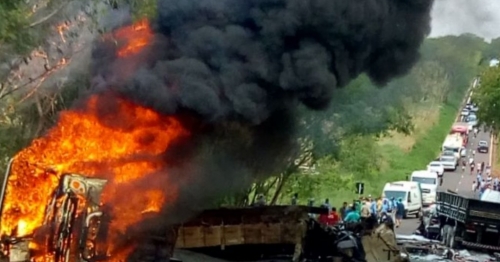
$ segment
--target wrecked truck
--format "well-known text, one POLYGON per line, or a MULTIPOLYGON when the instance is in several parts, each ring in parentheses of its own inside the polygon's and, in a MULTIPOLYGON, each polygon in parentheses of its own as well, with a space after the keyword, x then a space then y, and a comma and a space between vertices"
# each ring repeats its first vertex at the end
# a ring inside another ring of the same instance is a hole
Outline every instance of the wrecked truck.
POLYGON ((392 225, 383 223, 370 229, 361 224, 339 224, 335 226, 324 226, 317 222, 313 215, 327 213, 328 209, 306 206, 263 206, 259 207, 233 208, 221 208, 204 211, 196 217, 179 226, 175 248, 186 249, 229 260, 235 260, 244 256, 247 260, 257 261, 261 259, 287 258, 292 261, 363 261, 378 262, 395 261, 406 261, 409 256, 398 247, 392 225))
MULTIPOLYGON (((60 183, 53 191, 45 208, 44 221, 33 234, 25 235, 16 230, 7 235, 1 235, 2 255, 12 261, 29 261, 38 256, 50 256, 50 260, 55 262, 72 261, 98 261, 106 258, 106 235, 109 219, 106 215, 105 207, 101 204, 100 197, 107 181, 102 179, 88 178, 81 175, 68 173, 61 176, 60 183)), ((10 174, 11 161, 5 174, 1 197, 0 215, 2 214, 7 181, 10 174)))
MULTIPOLYGON (((265 206, 241 208, 222 208, 203 211, 191 220, 179 225, 173 225, 166 232, 146 237, 146 241, 141 240, 141 245, 128 257, 126 261, 178 261, 172 257, 174 248, 187 249, 218 255, 228 255, 226 251, 235 250, 241 258, 241 254, 273 257, 286 256, 295 261, 315 261, 335 258, 341 261, 403 261, 395 240, 394 231, 384 224, 372 231, 356 231, 346 225, 338 225, 334 227, 326 227, 319 224, 311 215, 325 213, 328 209, 302 206, 265 206)), ((78 174, 68 173, 61 176, 59 183, 52 193, 49 202, 45 205, 44 222, 31 234, 25 235, 14 229, 10 234, 1 236, 1 249, 3 258, 9 261, 43 261, 68 262, 115 261, 108 254, 108 229, 112 219, 105 204, 100 202, 101 194, 107 183, 105 179, 91 178, 78 174)), ((2 212, 4 199, 11 162, 5 176, 0 201, 0 215, 2 212)))

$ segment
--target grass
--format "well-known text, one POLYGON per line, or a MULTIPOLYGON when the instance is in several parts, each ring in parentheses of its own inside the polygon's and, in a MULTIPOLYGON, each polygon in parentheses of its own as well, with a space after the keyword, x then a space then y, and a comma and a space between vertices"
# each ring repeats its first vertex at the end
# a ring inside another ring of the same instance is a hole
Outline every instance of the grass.
POLYGON ((415 143, 412 147, 411 151, 407 152, 402 151, 398 146, 392 145, 381 146, 383 154, 390 162, 389 170, 385 170, 388 179, 403 179, 413 171, 416 170, 424 169, 428 163, 436 157, 441 149, 441 145, 454 122, 457 114, 457 110, 460 108, 465 88, 463 88, 462 92, 457 92, 450 96, 447 101, 440 108, 438 121, 426 132, 420 135, 415 143))
MULTIPOLYGON (((387 162, 383 171, 371 181, 366 181, 364 196, 371 195, 375 197, 380 196, 384 185, 390 181, 406 180, 406 177, 411 175, 412 171, 425 169, 427 164, 435 158, 441 150, 442 143, 449 132, 451 127, 455 121, 457 113, 461 105, 466 89, 465 87, 448 97, 448 100, 440 106, 430 107, 425 110, 420 111, 415 117, 414 123, 416 127, 415 133, 408 137, 399 135, 384 139, 379 144, 380 151, 382 155, 382 159, 387 162)), ((341 206, 342 202, 349 201, 358 197, 353 188, 345 188, 343 189, 337 189, 333 192, 326 190, 319 190, 317 201, 329 197, 333 206, 341 206)), ((498 160, 500 166, 500 156, 498 160)))
POLYGON ((440 115, 439 105, 434 105, 430 104, 428 105, 420 105, 412 109, 411 110, 415 129, 413 135, 407 135, 395 132, 391 132, 388 137, 383 138, 379 141, 379 145, 383 147, 386 146, 396 146, 406 153, 411 151, 413 147, 419 138, 424 135, 439 121, 440 115))
MULTIPOLYGON (((465 87, 449 96, 447 101, 439 107, 435 109, 434 113, 424 111, 421 116, 416 119, 420 121, 427 120, 429 124, 421 122, 423 126, 417 126, 417 131, 413 137, 414 141, 411 146, 410 150, 407 149, 408 144, 402 146, 401 141, 396 139, 391 143, 382 143, 380 147, 383 157, 388 162, 387 166, 380 176, 369 184, 366 193, 379 196, 385 184, 390 181, 406 180, 410 176, 412 171, 425 169, 427 164, 435 158, 440 152, 442 143, 449 132, 451 127, 455 121, 457 113, 461 105, 466 89, 465 87)), ((414 123, 419 125, 419 122, 414 123)))

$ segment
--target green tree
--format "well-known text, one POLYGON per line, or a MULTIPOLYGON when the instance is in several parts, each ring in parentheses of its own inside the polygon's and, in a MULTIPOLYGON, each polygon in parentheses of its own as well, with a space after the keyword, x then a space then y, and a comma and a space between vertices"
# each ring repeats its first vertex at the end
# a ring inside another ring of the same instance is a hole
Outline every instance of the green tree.
POLYGON ((500 129, 500 67, 491 67, 484 72, 481 76, 481 83, 478 88, 474 90, 473 96, 473 100, 479 105, 479 109, 477 113, 478 118, 481 122, 487 126, 492 128, 494 132, 498 134, 498 132, 500 129))
POLYGON ((13 47, 17 51, 26 51, 32 41, 31 33, 27 29, 29 25, 29 10, 25 0, 10 0, 8 1, 0 1, 0 52, 6 51, 7 47, 13 47))

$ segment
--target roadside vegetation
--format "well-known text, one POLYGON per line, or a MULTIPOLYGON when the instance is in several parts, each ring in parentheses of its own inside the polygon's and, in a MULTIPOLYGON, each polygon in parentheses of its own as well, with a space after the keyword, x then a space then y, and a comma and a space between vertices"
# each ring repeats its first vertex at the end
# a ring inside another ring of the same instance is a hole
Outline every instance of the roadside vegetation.
MULTIPOLYGON (((499 155, 500 146, 498 142, 498 137, 500 130, 500 67, 496 66, 497 67, 487 67, 481 74, 481 83, 477 90, 473 93, 473 100, 479 105, 478 118, 481 122, 484 125, 492 131, 494 135, 494 140, 495 144, 490 146, 493 150, 495 159, 494 158, 493 175, 496 176, 500 176, 500 153, 499 155)), ((491 47, 489 51, 489 59, 495 58, 500 59, 500 39, 496 39, 491 42, 491 47)))
MULTIPOLYGON (((319 158, 308 168, 299 168, 289 179, 277 198, 279 203, 289 203, 292 193, 298 193, 304 205, 308 198, 314 198, 318 204, 328 197, 337 207, 341 202, 356 199, 355 182, 362 182, 366 185, 364 195, 379 196, 385 182, 403 180, 415 170, 425 169, 427 164, 435 158, 440 150, 441 144, 455 120, 462 101, 473 79, 484 67, 485 55, 492 48, 481 39, 472 35, 463 35, 458 37, 452 36, 435 39, 428 39, 422 47, 422 59, 407 76, 395 80, 381 90, 372 86, 366 78, 361 77, 343 91, 357 94, 359 101, 355 102, 359 107, 349 107, 354 111, 334 109, 330 113, 345 115, 346 122, 338 121, 339 128, 346 131, 333 139, 329 152, 324 155, 315 155, 319 158), (379 112, 392 112, 387 115, 379 112)), ((268 195, 275 194, 274 188, 270 188, 268 195)))
MULTIPOLYGON (((383 88, 376 87, 363 75, 341 90, 337 90, 330 108, 323 112, 311 112, 301 108, 299 121, 301 125, 297 137, 301 147, 288 166, 278 174, 268 174, 268 179, 256 181, 252 187, 234 196, 229 196, 221 201, 225 204, 248 205, 254 201, 257 194, 263 193, 270 203, 289 203, 292 194, 299 193, 300 204, 306 204, 308 198, 315 198, 317 205, 327 197, 336 205, 355 198, 354 186, 357 181, 365 183, 365 194, 379 195, 383 186, 387 181, 402 180, 414 170, 423 169, 437 154, 444 138, 454 120, 461 101, 473 77, 479 73, 485 61, 495 54, 495 47, 500 45, 500 41, 493 41, 491 45, 472 35, 463 35, 458 37, 447 37, 426 40, 422 48, 422 59, 407 76, 396 79, 383 88)), ((18 97, 8 95, 0 96, 0 170, 4 168, 7 160, 32 140, 52 126, 59 111, 68 108, 81 91, 89 86, 87 75, 72 76, 72 80, 60 89, 60 93, 37 97, 34 101, 20 102, 18 97)), ((37 20, 25 14, 30 12, 25 0, 0 3, 0 51, 16 49, 20 55, 36 47, 39 31, 29 26, 37 20)), ((154 16, 156 0, 139 1, 135 0, 110 0, 118 5, 131 4, 135 19, 154 16)), ((60 2, 55 1, 50 10, 55 10, 60 2)), ((480 116, 487 113, 480 111, 480 116)))

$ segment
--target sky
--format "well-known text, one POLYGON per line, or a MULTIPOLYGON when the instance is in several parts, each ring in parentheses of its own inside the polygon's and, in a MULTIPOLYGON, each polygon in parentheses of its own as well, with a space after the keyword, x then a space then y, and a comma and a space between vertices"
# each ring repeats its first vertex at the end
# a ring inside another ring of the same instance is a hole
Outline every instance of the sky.
POLYGON ((500 0, 435 0, 432 15, 432 29, 430 37, 437 37, 445 35, 458 35, 464 33, 473 33, 488 40, 495 38, 500 37, 500 0))

